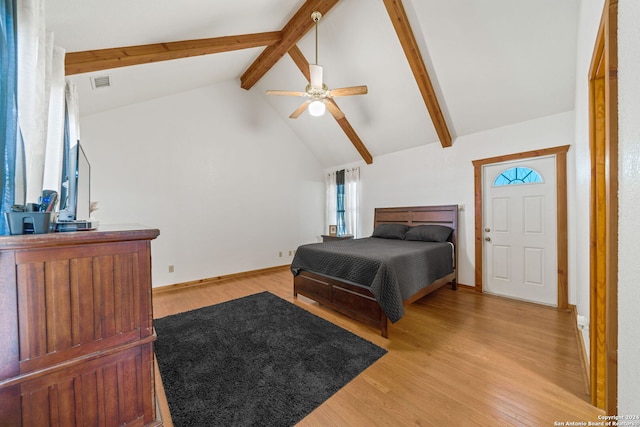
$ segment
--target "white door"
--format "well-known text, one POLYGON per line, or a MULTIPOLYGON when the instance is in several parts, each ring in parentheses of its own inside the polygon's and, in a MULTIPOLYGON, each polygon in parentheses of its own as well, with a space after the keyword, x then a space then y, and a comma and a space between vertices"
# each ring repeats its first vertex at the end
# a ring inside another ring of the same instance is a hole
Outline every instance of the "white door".
POLYGON ((484 290, 489 293, 550 305, 557 306, 557 216, 555 155, 517 161, 486 165, 483 169, 483 177, 484 260, 485 282, 484 290))

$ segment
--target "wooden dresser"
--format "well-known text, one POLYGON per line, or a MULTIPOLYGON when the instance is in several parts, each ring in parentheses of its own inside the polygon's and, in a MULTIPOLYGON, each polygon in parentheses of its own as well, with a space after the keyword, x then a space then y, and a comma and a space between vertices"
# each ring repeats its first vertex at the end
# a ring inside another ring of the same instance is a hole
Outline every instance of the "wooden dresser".
POLYGON ((103 227, 93 231, 0 237, 0 426, 161 426, 156 416, 153 362, 153 343, 155 339, 152 323, 150 241, 159 235, 159 230, 137 226, 103 227))

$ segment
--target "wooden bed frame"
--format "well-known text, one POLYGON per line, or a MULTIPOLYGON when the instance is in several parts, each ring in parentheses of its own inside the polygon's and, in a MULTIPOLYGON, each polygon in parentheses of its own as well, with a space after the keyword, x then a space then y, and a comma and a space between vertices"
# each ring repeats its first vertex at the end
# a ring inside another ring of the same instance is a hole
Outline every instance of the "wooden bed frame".
MULTIPOLYGON (((379 328, 383 337, 388 338, 388 319, 381 307, 367 287, 355 285, 304 270, 294 277, 294 297, 302 295, 330 308, 366 324, 379 328)), ((404 207, 388 208, 376 208, 374 216, 374 228, 381 224, 390 223, 397 223, 412 226, 429 224, 444 225, 454 229, 450 239, 454 246, 454 272, 427 285, 403 303, 410 304, 450 282, 453 290, 457 289, 457 231, 458 205, 452 205, 435 206, 404 207)))

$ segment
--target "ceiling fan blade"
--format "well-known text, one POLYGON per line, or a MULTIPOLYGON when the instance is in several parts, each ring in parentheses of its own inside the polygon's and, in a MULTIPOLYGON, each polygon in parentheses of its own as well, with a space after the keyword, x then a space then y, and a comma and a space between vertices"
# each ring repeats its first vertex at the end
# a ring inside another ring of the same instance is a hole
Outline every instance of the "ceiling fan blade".
POLYGON ((345 117, 345 115, 337 105, 334 101, 329 99, 325 103, 327 109, 336 120, 339 120, 345 117))
POLYGON ((308 100, 304 102, 288 117, 294 119, 296 118, 305 111, 308 105, 311 101, 312 100, 308 100))
POLYGON ((304 92, 295 91, 277 90, 268 90, 267 89, 266 94, 270 95, 289 96, 304 96, 307 94, 304 92))
POLYGON ((335 97, 347 96, 358 95, 363 95, 368 93, 368 89, 366 85, 360 85, 362 86, 357 86, 341 88, 334 89, 330 90, 330 96, 335 97))

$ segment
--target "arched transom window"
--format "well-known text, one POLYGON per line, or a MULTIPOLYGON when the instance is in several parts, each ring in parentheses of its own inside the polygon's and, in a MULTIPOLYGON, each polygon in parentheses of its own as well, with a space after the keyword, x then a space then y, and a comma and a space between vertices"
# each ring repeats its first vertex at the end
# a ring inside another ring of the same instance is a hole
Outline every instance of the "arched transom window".
POLYGON ((539 173, 530 168, 524 167, 512 167, 501 172, 495 179, 493 185, 495 186, 499 186, 529 183, 542 183, 543 179, 539 173))

